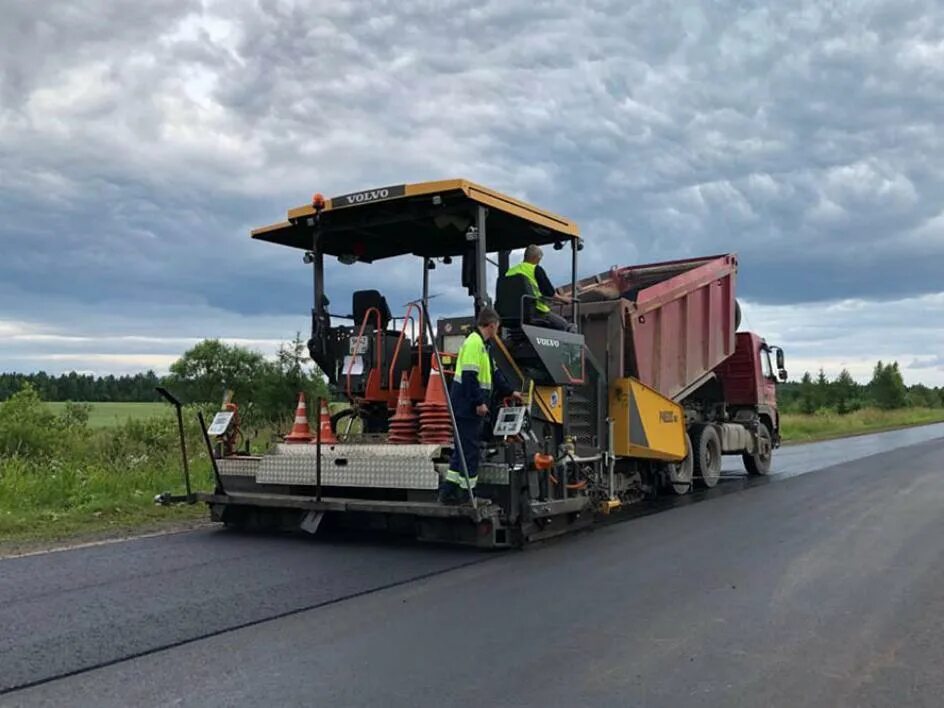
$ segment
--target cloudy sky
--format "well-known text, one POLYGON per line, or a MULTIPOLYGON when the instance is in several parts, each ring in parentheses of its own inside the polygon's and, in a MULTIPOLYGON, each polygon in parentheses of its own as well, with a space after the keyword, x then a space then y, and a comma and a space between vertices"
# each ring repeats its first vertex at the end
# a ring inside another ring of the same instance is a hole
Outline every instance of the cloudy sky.
MULTIPOLYGON (((297 252, 249 241, 249 228, 277 221, 316 191, 333 194, 398 183, 464 176, 576 219, 587 241, 582 270, 729 251, 740 254, 739 292, 748 325, 786 348, 791 375, 822 367, 833 376, 843 367, 866 381, 876 359, 899 360, 907 381, 944 385, 944 11, 937 0, 753 2, 554 0, 312 2, 187 0, 34 2, 0 0, 0 370, 123 372, 165 368, 181 351, 204 336, 223 337, 268 351, 306 327, 311 279, 297 252)), ((416 295, 416 265, 397 262, 384 287, 394 305, 416 295)), ((328 295, 345 302, 352 282, 377 282, 369 267, 334 267, 328 295)), ((463 307, 442 271, 437 271, 441 308, 463 307)), ((551 252, 547 260, 552 277, 568 270, 551 252)))

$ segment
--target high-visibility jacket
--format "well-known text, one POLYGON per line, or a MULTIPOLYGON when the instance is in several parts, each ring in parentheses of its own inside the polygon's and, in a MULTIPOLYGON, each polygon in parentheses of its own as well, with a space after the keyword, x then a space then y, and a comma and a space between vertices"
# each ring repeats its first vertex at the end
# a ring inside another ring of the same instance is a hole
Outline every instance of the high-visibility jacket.
POLYGON ((523 275, 528 282, 535 298, 535 308, 540 313, 546 313, 550 312, 550 308, 544 300, 535 274, 536 264, 523 261, 522 262, 510 268, 506 273, 506 277, 518 275, 523 275))
POLYGON ((465 339, 458 353, 454 378, 450 390, 454 412, 457 418, 477 418, 476 407, 484 403, 488 403, 492 393, 494 383, 496 394, 505 395, 513 391, 499 369, 495 369, 487 346, 480 333, 476 329, 465 339))
POLYGON ((459 350, 454 378, 450 390, 450 395, 456 420, 457 432, 462 444, 464 463, 460 456, 458 447, 454 448, 444 481, 457 485, 460 489, 467 490, 476 486, 480 455, 479 445, 483 424, 486 419, 477 415, 476 407, 484 403, 488 404, 493 392, 499 396, 509 395, 513 390, 499 369, 494 368, 488 345, 476 329, 465 340, 459 350))

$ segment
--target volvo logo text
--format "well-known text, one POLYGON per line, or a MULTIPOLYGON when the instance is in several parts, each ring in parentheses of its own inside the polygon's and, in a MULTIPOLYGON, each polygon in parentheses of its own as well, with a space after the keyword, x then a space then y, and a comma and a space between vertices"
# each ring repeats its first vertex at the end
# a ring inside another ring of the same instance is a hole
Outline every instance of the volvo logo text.
POLYGON ((539 344, 543 346, 556 348, 560 348, 560 341, 541 337, 535 337, 535 341, 539 344))
POLYGON ((346 198, 348 204, 362 203, 367 201, 371 201, 379 199, 384 199, 389 197, 389 189, 382 189, 380 190, 375 190, 348 195, 346 198))
POLYGON ((351 206, 398 197, 405 196, 405 185, 397 185, 378 189, 352 193, 336 197, 331 201, 334 206, 351 206))

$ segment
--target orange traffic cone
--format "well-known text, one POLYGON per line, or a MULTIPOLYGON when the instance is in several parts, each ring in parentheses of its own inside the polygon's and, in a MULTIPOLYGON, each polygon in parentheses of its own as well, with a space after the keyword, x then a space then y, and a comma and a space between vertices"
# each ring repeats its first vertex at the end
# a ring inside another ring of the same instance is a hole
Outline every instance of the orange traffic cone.
MULTIPOLYGON (((320 412, 320 423, 319 421, 321 443, 324 445, 338 445, 339 441, 332 430, 329 410, 326 402, 322 401, 320 412)), ((312 444, 315 444, 317 440, 311 439, 312 444)))
POLYGON ((409 378, 405 371, 402 376, 398 401, 395 415, 389 420, 389 427, 388 442, 395 444, 415 444, 417 440, 417 429, 418 417, 414 412, 409 393, 409 378))
POLYGON ((293 428, 291 432, 283 438, 286 443, 306 443, 312 440, 313 437, 311 433, 307 417, 305 400, 303 391, 299 395, 293 428))
POLYGON ((438 405, 447 406, 445 386, 443 377, 437 366, 436 360, 434 357, 431 362, 431 369, 424 401, 425 404, 433 403, 438 405))
POLYGON ((452 425, 446 401, 446 394, 443 378, 433 359, 424 402, 417 405, 420 410, 420 441, 425 444, 451 445, 453 441, 452 425))

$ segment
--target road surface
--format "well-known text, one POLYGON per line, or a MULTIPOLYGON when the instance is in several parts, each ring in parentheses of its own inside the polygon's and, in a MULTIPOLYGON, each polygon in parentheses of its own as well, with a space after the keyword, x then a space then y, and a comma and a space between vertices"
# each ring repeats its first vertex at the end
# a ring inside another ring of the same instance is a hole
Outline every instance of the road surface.
POLYGON ((780 479, 750 486, 728 481, 708 503, 690 503, 520 553, 493 554, 411 545, 246 536, 209 530, 0 561, 0 705, 10 705, 496 705, 731 706, 942 705, 944 651, 944 425, 786 449, 777 458, 780 479))

